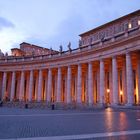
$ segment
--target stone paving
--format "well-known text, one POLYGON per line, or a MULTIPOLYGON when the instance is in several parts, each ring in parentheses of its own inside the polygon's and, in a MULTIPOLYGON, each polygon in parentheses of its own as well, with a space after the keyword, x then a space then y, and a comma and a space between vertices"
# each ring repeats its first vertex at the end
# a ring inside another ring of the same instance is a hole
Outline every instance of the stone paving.
MULTIPOLYGON (((19 109, 2 107, 1 109, 0 107, 0 139, 17 138, 31 138, 35 139, 35 137, 61 136, 73 135, 90 134, 98 133, 115 132, 127 131, 136 130, 140 130, 140 111, 138 110, 130 110, 126 109, 118 110, 120 109, 113 110, 109 109, 103 110, 97 111, 99 110, 53 110, 25 109, 19 109)), ((106 139, 104 140, 111 139, 136 139, 140 138, 140 134, 134 134, 136 135, 120 136, 113 137, 96 138, 94 138, 98 140, 101 139, 106 139)))

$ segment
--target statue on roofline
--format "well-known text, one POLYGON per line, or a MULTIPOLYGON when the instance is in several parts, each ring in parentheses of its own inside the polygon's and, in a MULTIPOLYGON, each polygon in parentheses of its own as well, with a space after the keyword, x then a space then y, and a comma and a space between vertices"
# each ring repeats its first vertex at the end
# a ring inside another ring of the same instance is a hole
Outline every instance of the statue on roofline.
POLYGON ((59 48, 59 52, 62 53, 63 49, 62 45, 60 45, 59 48))
POLYGON ((82 46, 82 42, 79 38, 79 48, 82 46))
POLYGON ((52 54, 52 47, 50 47, 50 54, 52 54))
POLYGON ((4 55, 4 54, 1 50, 0 48, 0 57, 3 57, 4 55))
POLYGON ((8 56, 8 53, 6 51, 5 56, 8 56))
POLYGON ((71 50, 71 42, 69 42, 67 46, 69 51, 71 52, 72 48, 71 50))

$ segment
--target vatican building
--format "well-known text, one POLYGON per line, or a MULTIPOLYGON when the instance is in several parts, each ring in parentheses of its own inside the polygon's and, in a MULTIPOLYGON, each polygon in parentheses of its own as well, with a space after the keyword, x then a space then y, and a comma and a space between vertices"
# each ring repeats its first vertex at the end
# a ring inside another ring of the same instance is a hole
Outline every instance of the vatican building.
POLYGON ((0 99, 4 106, 14 107, 16 106, 23 107, 26 103, 30 108, 41 107, 49 108, 53 103, 56 108, 70 108, 79 107, 81 108, 109 106, 115 107, 116 106, 135 106, 140 105, 140 10, 139 10, 124 16, 81 34, 80 35, 79 45, 76 49, 72 49, 71 43, 68 44, 66 51, 64 51, 61 45, 59 51, 42 47, 24 42, 20 44, 20 48, 11 48, 11 55, 0 53, 0 99))

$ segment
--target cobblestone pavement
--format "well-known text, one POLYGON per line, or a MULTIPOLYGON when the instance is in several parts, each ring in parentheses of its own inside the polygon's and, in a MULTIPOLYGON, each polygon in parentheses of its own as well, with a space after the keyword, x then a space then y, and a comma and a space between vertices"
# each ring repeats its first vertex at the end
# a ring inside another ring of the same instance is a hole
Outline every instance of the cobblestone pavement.
MULTIPOLYGON (((88 136, 88 134, 97 134, 111 132, 118 132, 127 131, 132 132, 130 131, 140 130, 140 111, 138 110, 130 110, 126 109, 118 110, 120 109, 114 110, 109 109, 103 110, 82 110, 84 111, 78 110, 48 110, 26 109, 19 109, 2 107, 1 109, 0 107, 0 139, 7 139, 11 138, 15 139, 22 138, 33 138, 33 139, 41 137, 58 136, 58 139, 60 139, 59 135, 60 136, 83 135, 83 134, 88 136)), ((106 140, 110 139, 111 140, 121 140, 119 139, 125 140, 129 139, 133 140, 140 139, 140 132, 129 135, 127 135, 121 134, 117 136, 113 135, 106 137, 102 135, 98 137, 90 138, 87 137, 87 140, 95 139, 99 140, 101 139, 106 140)))

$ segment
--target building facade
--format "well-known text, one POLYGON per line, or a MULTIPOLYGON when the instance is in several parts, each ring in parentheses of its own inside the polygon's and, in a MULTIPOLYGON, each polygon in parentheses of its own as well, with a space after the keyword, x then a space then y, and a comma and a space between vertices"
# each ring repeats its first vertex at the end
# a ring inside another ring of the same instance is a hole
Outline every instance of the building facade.
POLYGON ((40 52, 38 55, 23 55, 22 53, 18 55, 8 56, 2 56, 0 59, 0 96, 2 101, 9 102, 42 102, 49 103, 53 102, 57 104, 61 104, 70 105, 74 104, 82 106, 93 106, 107 104, 111 106, 122 105, 126 106, 139 105, 140 103, 140 10, 137 11, 101 26, 80 35, 81 39, 79 43, 79 47, 76 49, 65 51, 45 54, 40 52))

